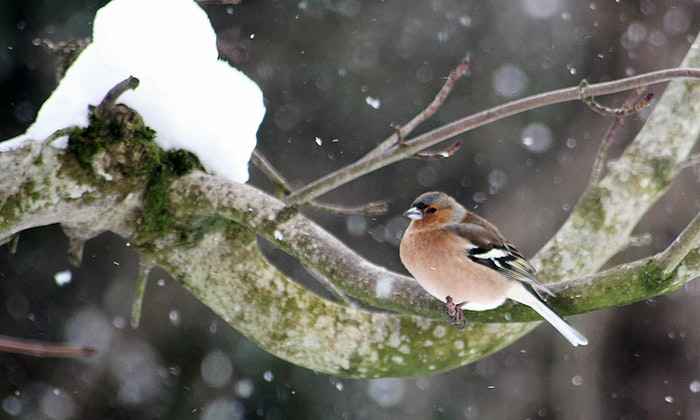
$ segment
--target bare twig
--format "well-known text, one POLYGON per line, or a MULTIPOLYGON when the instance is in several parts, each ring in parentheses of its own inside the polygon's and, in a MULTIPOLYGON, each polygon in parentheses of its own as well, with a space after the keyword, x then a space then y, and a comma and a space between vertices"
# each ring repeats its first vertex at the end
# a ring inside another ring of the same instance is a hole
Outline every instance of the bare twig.
POLYGON ((136 77, 130 76, 119 83, 109 90, 101 102, 94 111, 97 116, 103 116, 113 109, 116 102, 122 94, 129 90, 137 89, 139 81, 136 77))
MULTIPOLYGON (((351 164, 327 175, 290 194, 287 198, 287 204, 298 204, 307 202, 357 178, 393 163, 410 157, 427 148, 463 133, 504 118, 533 109, 569 101, 581 99, 579 87, 571 87, 528 97, 514 101, 462 118, 423 134, 405 141, 403 147, 394 149, 391 153, 379 153, 372 151, 366 156, 351 164)), ((676 68, 657 71, 618 80, 589 85, 586 90, 589 96, 602 96, 657 84, 680 78, 700 78, 700 69, 688 68, 676 68)))
POLYGON ((398 125, 391 125, 394 129, 394 133, 383 141, 374 149, 367 154, 363 159, 369 159, 383 154, 398 144, 403 144, 404 140, 412 133, 415 128, 431 117, 438 111, 454 88, 456 82, 468 73, 470 66, 469 57, 465 57, 461 63, 456 67, 450 73, 446 78, 445 82, 431 103, 406 124, 402 126, 398 125))
POLYGON ((376 216, 386 214, 389 208, 387 200, 379 200, 356 206, 343 206, 321 203, 314 201, 310 203, 311 207, 319 210, 328 212, 339 215, 353 215, 376 216))
POLYGON ((456 82, 468 73, 470 66, 469 57, 465 57, 465 59, 450 72, 441 88, 431 103, 421 112, 406 124, 400 128, 399 132, 402 137, 405 138, 418 126, 433 116, 442 106, 447 98, 454 88, 456 82))
POLYGON ((255 148, 251 157, 251 162, 266 175, 269 180, 274 183, 277 188, 284 194, 288 194, 291 190, 290 184, 286 179, 269 161, 264 155, 255 148))
POLYGON ((78 128, 76 125, 69 127, 57 130, 44 140, 41 144, 37 151, 37 156, 40 156, 46 146, 48 146, 62 137, 70 135, 74 130, 78 128))
POLYGON ((621 117, 615 118, 608 128, 600 144, 593 163, 589 181, 589 188, 598 184, 602 178, 607 161, 608 151, 615 139, 615 135, 620 127, 623 125, 623 120, 621 117))
POLYGON ((679 264, 688 254, 691 250, 697 247, 700 240, 700 213, 698 213, 678 236, 667 248, 661 255, 659 259, 660 263, 663 268, 663 273, 667 276, 673 273, 679 264))
MULTIPOLYGON (((317 202, 315 200, 305 204, 309 207, 328 212, 341 215, 358 215, 375 216, 385 214, 388 210, 388 204, 385 200, 371 202, 363 205, 355 206, 342 206, 317 202)), ((291 193, 291 187, 289 183, 286 179, 258 150, 254 150, 250 161, 268 177, 284 195, 291 193)))
POLYGON ((462 141, 457 141, 447 147, 432 151, 425 151, 419 152, 414 155, 414 158, 418 159, 431 160, 440 160, 450 158, 460 150, 462 146, 462 141))
MULTIPOLYGON (((600 114, 606 116, 614 116, 615 118, 609 127, 601 142, 592 167, 589 183, 589 188, 598 184, 603 175, 608 155, 608 151, 614 140, 618 129, 624 125, 624 117, 630 115, 630 113, 614 113, 615 109, 607 108, 614 111, 609 114, 600 114)), ((649 105, 649 100, 651 93, 644 94, 642 91, 625 101, 621 108, 616 108, 619 110, 633 110, 638 111, 649 105)))
POLYGON ((94 348, 82 346, 76 346, 48 343, 39 341, 22 339, 5 336, 0 336, 0 352, 21 354, 39 357, 68 358, 75 358, 91 356, 97 351, 94 348))
POLYGON ((654 96, 652 92, 648 93, 636 101, 631 103, 627 102, 620 107, 616 108, 609 107, 601 104, 596 101, 594 96, 589 96, 586 90, 589 85, 586 79, 583 79, 579 85, 579 92, 581 100, 594 112, 595 112, 602 116, 607 117, 611 116, 619 118, 627 116, 640 111, 649 105, 654 96))

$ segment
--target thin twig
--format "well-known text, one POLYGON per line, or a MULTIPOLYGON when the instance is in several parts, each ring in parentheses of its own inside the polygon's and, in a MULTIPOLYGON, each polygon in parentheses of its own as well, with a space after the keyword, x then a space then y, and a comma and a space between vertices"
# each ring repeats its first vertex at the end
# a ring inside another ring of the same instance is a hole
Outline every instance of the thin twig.
MULTIPOLYGON (((435 150, 419 152, 413 156, 414 159, 427 160, 440 160, 450 158, 461 149, 462 141, 458 141, 449 146, 435 150)), ((397 143, 400 147, 404 145, 404 137, 401 131, 401 126, 392 124, 392 128, 394 128, 397 139, 397 143)), ((377 150, 376 148, 373 152, 377 150)))
POLYGON ((121 95, 125 93, 126 91, 135 89, 139 86, 139 81, 136 77, 130 76, 119 83, 109 90, 101 102, 94 111, 96 116, 101 116, 105 115, 114 108, 114 106, 121 95))
POLYGON ((284 194, 288 194, 291 190, 290 184, 286 179, 267 159, 264 155, 255 148, 251 157, 251 162, 266 175, 269 180, 274 183, 277 188, 284 194))
MULTIPOLYGON (((607 116, 611 115, 615 117, 605 134, 601 142, 592 167, 589 183, 589 188, 598 184, 604 173, 605 168, 608 156, 608 151, 615 139, 615 135, 620 127, 624 125, 624 117, 630 114, 620 113, 612 113, 608 115, 600 114, 607 116)), ((631 109, 640 110, 649 105, 649 101, 650 93, 646 94, 640 92, 625 101, 620 109, 631 109)))
POLYGON ((616 132, 623 124, 622 118, 615 118, 608 128, 600 144, 593 163, 589 183, 589 187, 597 185, 603 177, 608 155, 608 150, 614 141, 616 132))
POLYGON ((700 213, 698 213, 672 243, 668 246, 659 259, 660 264, 663 268, 663 274, 666 276, 672 274, 679 264, 688 254, 691 250, 697 247, 700 240, 700 213))
POLYGON ((75 346, 60 344, 56 344, 32 340, 21 339, 0 335, 0 352, 21 354, 39 357, 70 358, 75 358, 91 356, 96 352, 95 348, 83 346, 75 346))
POLYGON ((73 131, 79 128, 78 126, 72 126, 60 129, 59 129, 52 133, 51 135, 41 142, 36 155, 37 158, 40 157, 46 147, 52 144, 52 143, 65 136, 69 136, 73 131))
POLYGON ((454 88, 456 82, 469 72, 470 66, 469 58, 467 55, 462 62, 453 69, 446 78, 445 82, 429 105, 403 126, 393 125, 394 133, 383 141, 374 149, 367 154, 363 159, 369 159, 376 156, 381 155, 398 144, 403 144, 404 140, 412 133, 414 129, 431 117, 438 111, 454 88))
POLYGON ((457 81, 467 74, 470 68, 469 58, 465 56, 465 59, 450 72, 445 81, 445 82, 431 103, 421 112, 406 124, 400 128, 400 134, 405 138, 418 126, 433 116, 441 107, 454 88, 457 81))
MULTIPOLYGON (((579 87, 571 87, 520 99, 462 118, 411 139, 404 142, 404 147, 394 149, 389 153, 380 153, 370 152, 371 158, 364 157, 353 163, 316 180, 290 194, 287 198, 287 204, 298 204, 307 202, 355 179, 388 165, 410 157, 427 148, 463 133, 510 116, 530 110, 546 106, 580 99, 579 87)), ((589 96, 602 96, 657 84, 680 78, 700 78, 700 69, 688 68, 676 68, 657 71, 614 81, 589 85, 586 90, 589 96)))
POLYGON ((308 204, 313 208, 339 215, 354 215, 377 216, 386 214, 389 208, 387 201, 383 200, 379 200, 356 206, 343 206, 321 203, 314 201, 308 204))
POLYGON ((626 101, 621 107, 614 108, 603 105, 596 101, 594 96, 591 96, 587 94, 586 90, 589 85, 585 78, 583 79, 579 85, 579 91, 581 99, 591 110, 602 116, 607 117, 613 116, 619 118, 627 116, 640 111, 649 105, 654 96, 651 92, 631 103, 626 101))
POLYGON ((429 160, 440 160, 450 158, 460 150, 462 146, 462 141, 458 141, 446 147, 432 151, 425 151, 419 152, 414 155, 414 158, 418 159, 429 160))
MULTIPOLYGON (((344 206, 322 203, 318 202, 314 200, 309 203, 304 204, 315 209, 341 215, 357 215, 376 216, 384 214, 388 211, 388 204, 385 200, 371 202, 360 206, 344 206)), ((284 195, 291 193, 291 186, 284 176, 273 166, 261 152, 254 150, 250 161, 268 177, 284 195)))

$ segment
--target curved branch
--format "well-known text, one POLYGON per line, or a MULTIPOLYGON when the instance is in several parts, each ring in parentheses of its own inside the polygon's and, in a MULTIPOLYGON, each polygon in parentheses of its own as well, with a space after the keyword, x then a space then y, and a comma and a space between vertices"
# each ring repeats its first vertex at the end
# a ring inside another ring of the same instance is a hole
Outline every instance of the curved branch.
MULTIPOLYGON (((85 239, 109 230, 133 240, 150 258, 168 268, 178 280, 231 325, 274 354, 311 369, 343 375, 368 377, 414 375, 448 369, 470 362, 507 345, 534 328, 538 323, 472 324, 462 332, 429 318, 437 314, 433 302, 409 279, 368 262, 291 207, 257 189, 198 172, 172 180, 159 202, 169 203, 168 209, 156 208, 159 217, 171 216, 164 232, 144 238, 139 231, 149 199, 144 170, 129 170, 129 165, 142 168, 148 156, 134 143, 107 142, 90 160, 88 169, 73 156, 38 143, 0 154, 0 240, 27 228, 60 222, 73 235, 85 239), (340 289, 378 307, 417 312, 427 316, 380 313, 333 304, 300 287, 265 261, 254 242, 256 233, 268 238, 335 283, 340 289)), ((662 255, 589 276, 628 243, 630 232, 652 204, 664 194, 700 134, 700 86, 693 82, 675 82, 670 85, 642 131, 596 187, 585 193, 567 221, 534 260, 543 278, 565 289, 556 305, 570 312, 629 302, 669 291, 698 274, 700 257, 695 237, 697 221, 693 222, 675 245, 662 255)), ((528 313, 513 305, 479 316, 495 319, 530 319, 528 313)), ((692 48, 685 65, 698 65, 700 48, 692 48)))
MULTIPOLYGON (((443 305, 429 295, 411 278, 388 270, 365 259, 305 216, 290 210, 279 200, 249 186, 228 183, 217 177, 199 172, 177 179, 171 190, 171 197, 176 203, 178 217, 184 220, 217 216, 248 227, 297 258, 306 266, 318 271, 325 276, 337 287, 354 298, 379 308, 436 319, 443 318, 443 305)), ((551 301, 564 314, 571 315, 640 301, 676 288, 700 275, 700 261, 695 260, 696 253, 700 256, 700 246, 697 242, 700 220, 700 214, 667 250, 653 257, 622 265, 594 275, 581 275, 551 284, 558 296, 551 301), (680 274, 676 266, 682 262, 685 268, 680 274)), ((513 303, 491 311, 464 312, 469 320, 487 322, 512 322, 538 320, 538 316, 527 308, 513 303)), ((542 274, 552 277, 563 267, 551 261, 542 263, 542 274)), ((558 252, 573 252, 582 245, 575 242, 558 252)), ((615 249, 607 248, 608 258, 616 253, 615 249)))
POLYGON ((177 231, 165 232, 154 240, 142 242, 138 232, 142 214, 145 182, 119 178, 119 173, 109 157, 117 155, 122 147, 115 143, 93 161, 93 171, 80 167, 75 157, 66 152, 46 147, 41 154, 42 164, 33 164, 41 144, 33 143, 27 146, 0 154, 0 165, 8 170, 0 180, 0 237, 9 236, 27 228, 57 223, 70 227, 69 231, 82 237, 95 236, 105 230, 111 230, 131 240, 149 259, 162 265, 185 287, 229 324, 268 351, 293 363, 321 372, 354 377, 406 376, 448 370, 479 359, 501 348, 530 330, 526 324, 513 323, 500 325, 474 324, 462 331, 449 328, 442 322, 418 316, 375 312, 333 303, 307 290, 279 271, 264 258, 255 241, 257 231, 273 234, 276 223, 295 213, 283 208, 281 201, 249 186, 225 182, 220 178, 198 172, 176 180, 170 190, 177 231), (241 209, 228 209, 221 214, 211 213, 211 203, 198 203, 195 197, 206 191, 221 202, 238 197, 241 209), (102 179, 95 177, 96 172, 106 176, 102 179))

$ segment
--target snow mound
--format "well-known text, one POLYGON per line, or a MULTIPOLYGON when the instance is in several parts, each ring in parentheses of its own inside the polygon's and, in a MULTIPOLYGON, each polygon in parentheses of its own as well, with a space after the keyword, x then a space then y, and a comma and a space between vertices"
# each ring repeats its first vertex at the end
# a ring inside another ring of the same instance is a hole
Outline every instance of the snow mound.
POLYGON ((139 87, 122 95, 119 101, 136 110, 157 133, 156 142, 164 149, 184 149, 196 154, 207 170, 235 182, 246 182, 248 178, 248 162, 256 143, 256 133, 265 113, 262 93, 258 86, 244 74, 218 58, 215 34, 206 13, 192 0, 114 0, 98 11, 94 21, 93 40, 70 67, 56 89, 42 106, 34 123, 25 134, 0 144, 0 151, 11 149, 33 140, 43 140, 59 129, 71 126, 86 126, 88 122, 87 105, 97 105, 109 89, 132 74, 140 80, 139 87))

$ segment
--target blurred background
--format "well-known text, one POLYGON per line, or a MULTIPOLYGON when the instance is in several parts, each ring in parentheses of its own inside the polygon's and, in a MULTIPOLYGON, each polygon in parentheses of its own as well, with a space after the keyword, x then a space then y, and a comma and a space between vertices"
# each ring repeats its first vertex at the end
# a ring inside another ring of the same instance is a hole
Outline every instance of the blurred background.
MULTIPOLYGON (((87 361, 46 360, 0 353, 0 419, 269 419, 700 419, 700 287, 694 283, 671 295, 625 307, 578 316, 572 320, 589 338, 591 345, 574 350, 550 328, 542 327, 506 349, 478 363, 438 375, 406 379, 350 380, 315 373, 270 356, 227 326, 162 271, 151 273, 141 328, 134 330, 127 326, 139 256, 126 241, 108 233, 88 242, 82 266, 71 266, 66 256, 67 240, 57 225, 23 232, 16 255, 0 247, 0 334, 57 341, 87 336, 106 351, 87 361)), ((248 1, 225 6, 212 1, 203 4, 218 34, 220 55, 257 82, 266 96, 268 111, 258 136, 258 147, 297 187, 355 160, 392 132, 390 124, 406 122, 430 101, 448 73, 465 55, 471 56, 472 74, 460 81, 447 103, 422 131, 515 98, 578 84, 582 78, 598 82, 678 65, 700 29, 700 2, 529 0, 490 2, 448 0, 372 1, 346 0, 248 1)), ((524 113, 463 135, 464 147, 453 159, 437 162, 407 160, 364 177, 322 197, 325 202, 350 205, 387 198, 392 206, 388 215, 375 218, 308 213, 312 217, 368 259, 402 273, 397 246, 406 223, 399 215, 415 196, 426 190, 444 190, 496 224, 530 257, 556 232, 585 186, 596 149, 610 121, 574 102, 524 113)), ((23 133, 56 85, 56 57, 44 48, 42 40, 65 41, 90 36, 92 19, 105 0, 24 1, 0 2, 0 140, 23 133)), ((700 208, 700 169, 691 167, 683 172, 634 232, 643 240, 610 261, 617 264, 662 250, 700 208)), ((627 119, 611 151, 613 159, 633 137, 650 110, 627 119)), ((251 184, 270 190, 271 186, 263 175, 251 168, 251 184)), ((620 104, 626 96, 600 99, 607 104, 620 104)))

